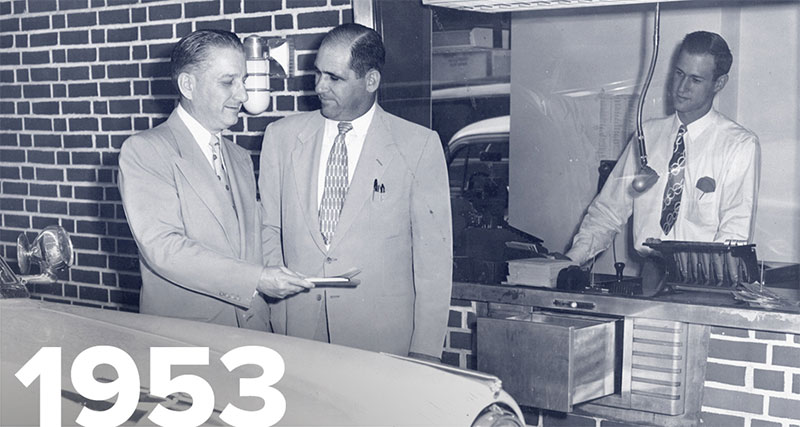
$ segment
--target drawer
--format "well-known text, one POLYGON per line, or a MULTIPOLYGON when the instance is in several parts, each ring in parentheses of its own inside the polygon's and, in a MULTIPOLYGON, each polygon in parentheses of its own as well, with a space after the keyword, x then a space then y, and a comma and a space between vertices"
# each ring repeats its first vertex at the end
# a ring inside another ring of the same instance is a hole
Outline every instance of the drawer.
POLYGON ((615 344, 616 320, 589 316, 535 312, 502 318, 479 317, 477 321, 477 369, 497 376, 503 381, 503 387, 522 405, 564 412, 572 412, 573 405, 614 393, 616 363, 615 344))

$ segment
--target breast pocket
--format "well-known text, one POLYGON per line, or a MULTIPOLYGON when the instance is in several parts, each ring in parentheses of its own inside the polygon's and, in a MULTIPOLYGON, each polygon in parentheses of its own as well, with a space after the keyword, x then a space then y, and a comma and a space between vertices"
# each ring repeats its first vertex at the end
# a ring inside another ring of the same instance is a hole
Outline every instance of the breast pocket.
POLYGON ((369 201, 370 211, 370 230, 375 237, 385 239, 393 239, 400 235, 403 231, 408 232, 409 227, 408 200, 400 195, 391 193, 388 190, 382 193, 374 191, 373 196, 369 201))
POLYGON ((713 192, 709 193, 704 193, 700 191, 688 192, 689 198, 681 203, 686 206, 687 210, 686 220, 693 223, 705 226, 718 224, 718 215, 717 193, 713 192))

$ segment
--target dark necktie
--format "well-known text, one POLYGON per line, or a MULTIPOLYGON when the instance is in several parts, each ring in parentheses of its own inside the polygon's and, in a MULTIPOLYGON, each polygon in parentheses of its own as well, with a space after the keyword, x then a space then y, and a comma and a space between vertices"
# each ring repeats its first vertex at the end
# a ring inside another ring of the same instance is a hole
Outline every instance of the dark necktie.
POLYGON ((681 203, 681 198, 684 186, 685 154, 684 135, 686 131, 685 125, 681 125, 678 131, 669 165, 669 175, 663 199, 660 223, 662 229, 665 235, 668 235, 677 220, 681 203))
POLYGON ((319 215, 320 230, 326 245, 329 245, 334 234, 349 186, 348 179, 348 161, 347 148, 345 144, 345 134, 353 128, 350 122, 339 122, 338 127, 339 132, 335 139, 327 162, 323 196, 320 204, 319 215))

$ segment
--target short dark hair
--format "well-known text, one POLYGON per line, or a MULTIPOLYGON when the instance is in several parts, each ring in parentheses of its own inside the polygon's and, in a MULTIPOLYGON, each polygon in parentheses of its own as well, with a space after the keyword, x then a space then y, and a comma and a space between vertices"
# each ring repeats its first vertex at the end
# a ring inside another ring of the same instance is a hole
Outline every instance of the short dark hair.
POLYGON ((234 34, 230 32, 221 30, 197 30, 185 36, 174 46, 171 56, 171 77, 176 89, 180 93, 178 86, 178 76, 183 72, 189 69, 197 67, 208 59, 208 50, 213 47, 232 48, 244 52, 244 48, 239 38, 234 34))
POLYGON ((381 73, 385 60, 385 48, 381 36, 374 30, 362 25, 353 23, 347 23, 336 27, 326 34, 321 43, 321 47, 328 43, 335 42, 349 44, 351 48, 350 52, 351 56, 350 67, 360 79, 365 73, 371 69, 375 69, 381 73))
POLYGON ((709 54, 713 56, 715 63, 714 77, 715 81, 719 77, 728 73, 731 67, 733 58, 726 41, 718 34, 705 31, 698 31, 686 35, 683 40, 681 46, 681 50, 691 54, 709 54))

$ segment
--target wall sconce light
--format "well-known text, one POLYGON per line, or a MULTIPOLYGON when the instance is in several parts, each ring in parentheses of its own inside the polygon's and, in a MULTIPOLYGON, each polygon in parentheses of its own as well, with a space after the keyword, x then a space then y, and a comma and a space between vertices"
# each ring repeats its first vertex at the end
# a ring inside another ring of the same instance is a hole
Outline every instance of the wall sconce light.
POLYGON ((256 115, 266 110, 270 103, 270 77, 276 77, 287 78, 292 76, 294 72, 294 46, 290 39, 268 38, 253 35, 245 38, 244 43, 246 58, 247 78, 245 82, 245 87, 249 98, 243 107, 251 114, 256 115), (276 68, 276 72, 270 71, 276 68))

